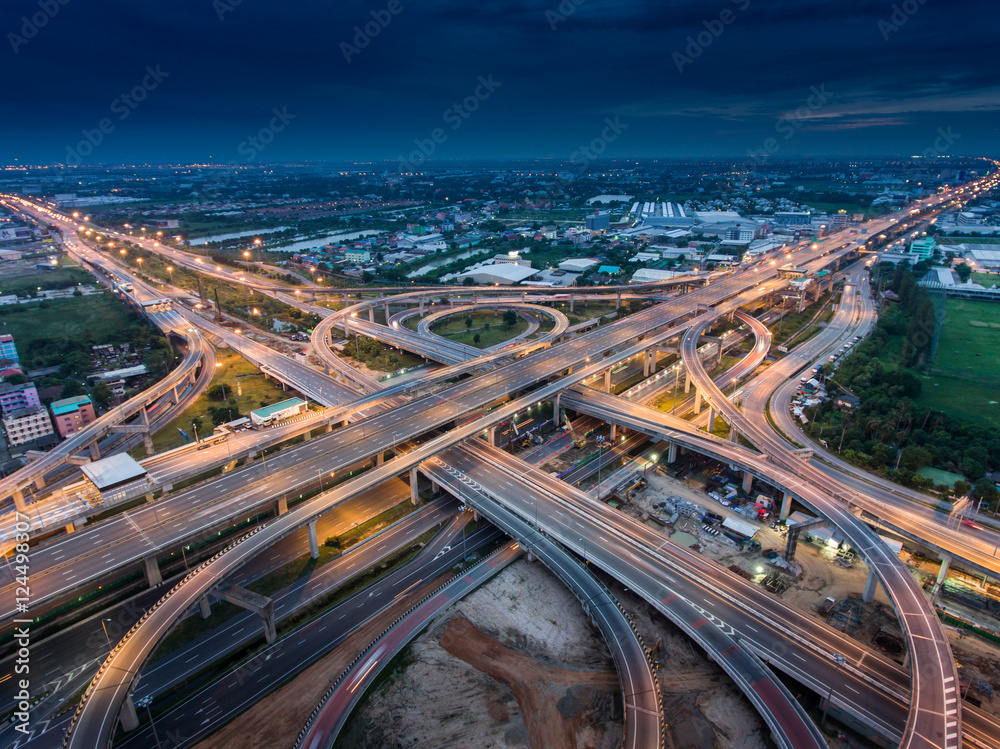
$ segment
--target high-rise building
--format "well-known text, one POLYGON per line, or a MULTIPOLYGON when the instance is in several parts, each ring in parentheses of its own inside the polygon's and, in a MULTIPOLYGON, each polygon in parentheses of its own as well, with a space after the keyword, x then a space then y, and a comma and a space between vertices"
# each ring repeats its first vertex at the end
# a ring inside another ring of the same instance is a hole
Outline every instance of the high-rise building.
POLYGON ((585 229, 592 231, 606 231, 610 225, 610 214, 606 211, 590 213, 585 218, 585 229))
POLYGON ((19 446, 53 434, 52 424, 47 411, 41 405, 36 407, 19 409, 3 415, 2 419, 8 442, 12 446, 19 446))
POLYGON ((50 405, 57 430, 60 436, 64 438, 71 434, 79 431, 95 420, 96 416, 91 399, 87 396, 78 396, 55 401, 50 405))
POLYGON ((0 384, 0 411, 7 413, 19 409, 36 407, 41 405, 35 384, 31 382, 16 385, 4 382, 0 384))

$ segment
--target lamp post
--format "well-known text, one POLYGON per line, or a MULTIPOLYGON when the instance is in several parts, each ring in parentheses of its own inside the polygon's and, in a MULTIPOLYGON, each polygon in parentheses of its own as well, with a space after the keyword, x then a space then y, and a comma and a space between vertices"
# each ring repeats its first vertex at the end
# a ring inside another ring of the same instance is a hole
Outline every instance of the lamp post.
POLYGON ((106 637, 107 642, 110 652, 113 648, 110 639, 109 634, 106 628, 105 622, 113 621, 109 618, 102 618, 101 620, 102 628, 106 637))
POLYGON ((150 707, 152 700, 152 696, 147 695, 136 702, 136 706, 145 707, 150 720, 150 723, 157 749, 162 749, 155 727, 150 707))
POLYGON ((847 659, 844 655, 838 653, 834 655, 834 660, 836 665, 835 672, 824 708, 820 725, 821 729, 825 724, 829 708, 832 698, 837 676, 838 676, 840 667, 845 664, 847 659))

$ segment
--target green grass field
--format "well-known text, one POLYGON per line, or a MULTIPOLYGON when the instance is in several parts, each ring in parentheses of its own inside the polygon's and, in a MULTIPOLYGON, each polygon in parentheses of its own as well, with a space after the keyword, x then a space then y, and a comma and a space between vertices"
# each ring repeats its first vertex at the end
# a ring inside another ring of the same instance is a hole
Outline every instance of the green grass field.
POLYGON ((963 379, 941 375, 926 375, 917 371, 909 370, 921 380, 922 392, 914 402, 915 413, 925 413, 928 408, 944 411, 953 417, 967 421, 987 422, 1000 427, 1000 388, 975 380, 963 379))
POLYGON ((480 348, 484 348, 502 343, 525 331, 527 327, 527 323, 519 317, 516 323, 512 327, 508 328, 503 325, 502 312, 494 316, 493 311, 475 311, 471 314, 472 322, 471 328, 467 328, 465 324, 466 315, 458 314, 445 319, 431 326, 431 332, 457 342, 480 348), (481 337, 477 344, 474 339, 477 334, 481 337), (484 328, 489 324, 489 329, 484 328))
POLYGON ((947 304, 933 368, 937 372, 975 378, 979 380, 1000 384, 1000 306, 993 302, 949 298, 947 304))
POLYGON ((990 273, 973 273, 970 278, 972 282, 980 284, 988 288, 990 288, 995 285, 1000 286, 1000 274, 990 273))
POLYGON ((93 343, 112 342, 124 342, 130 340, 128 331, 137 325, 142 325, 135 313, 109 294, 74 297, 69 299, 0 307, 0 331, 13 335, 19 352, 23 358, 36 341, 41 342, 62 338, 78 339, 87 336, 88 330, 93 343))
POLYGON ((9 278, 0 278, 0 294, 15 294, 23 296, 39 289, 45 290, 64 289, 80 284, 93 284, 96 279, 88 272, 64 259, 63 266, 55 270, 35 273, 9 278))
POLYGON ((965 480, 961 474, 953 473, 938 469, 929 466, 925 466, 916 471, 921 475, 932 480, 935 485, 947 485, 951 488, 957 480, 965 480))

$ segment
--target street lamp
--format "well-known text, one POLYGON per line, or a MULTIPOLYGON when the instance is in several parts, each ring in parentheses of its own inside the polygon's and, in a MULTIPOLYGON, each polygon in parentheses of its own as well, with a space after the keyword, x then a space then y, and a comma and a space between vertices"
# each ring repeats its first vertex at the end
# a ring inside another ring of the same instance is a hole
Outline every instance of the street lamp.
POLYGON ((113 649, 108 632, 106 628, 105 622, 114 621, 110 618, 101 619, 102 628, 106 637, 107 642, 109 647, 109 651, 113 649))
POLYGON ((825 724, 827 715, 832 698, 837 676, 842 665, 846 664, 847 658, 843 655, 838 653, 833 656, 836 665, 835 672, 824 708, 820 725, 821 729, 825 724))
POLYGON ((150 723, 157 749, 162 749, 155 727, 150 707, 152 700, 152 695, 148 695, 135 702, 136 706, 145 707, 150 720, 150 723))

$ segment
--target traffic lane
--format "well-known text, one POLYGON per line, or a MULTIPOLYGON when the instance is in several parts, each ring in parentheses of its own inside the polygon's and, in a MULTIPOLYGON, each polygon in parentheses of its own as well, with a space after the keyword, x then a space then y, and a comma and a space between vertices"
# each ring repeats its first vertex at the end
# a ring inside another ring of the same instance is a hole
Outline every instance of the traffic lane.
MULTIPOLYGON (((444 502, 439 505, 428 505, 379 534, 351 548, 338 558, 322 566, 307 578, 298 580, 273 597, 276 624, 318 599, 345 584, 354 576, 410 543, 421 535, 447 519, 444 509, 449 503, 444 502)), ((260 619, 255 612, 242 611, 235 616, 173 652, 148 664, 134 692, 136 697, 155 696, 199 672, 209 663, 258 638, 261 633, 260 619)))
MULTIPOLYGON (((598 530, 588 531, 586 526, 592 522, 585 513, 554 511, 547 514, 539 513, 547 534, 577 549, 588 561, 592 561, 643 595, 702 646, 715 654, 717 662, 734 678, 764 715, 765 719, 776 733, 787 737, 789 747, 820 747, 815 728, 802 709, 789 696, 780 700, 775 696, 784 693, 771 674, 751 655, 738 646, 714 621, 710 613, 678 594, 672 586, 678 582, 632 549, 611 548, 611 539, 598 530), (624 559, 628 565, 624 569, 621 563, 624 559)), ((498 490, 498 486, 505 483, 502 473, 492 464, 480 461, 463 446, 454 452, 465 452, 463 456, 447 454, 447 463, 452 472, 473 476, 482 488, 489 486, 488 494, 502 493, 504 503, 516 507, 523 517, 530 517, 547 498, 536 490, 534 484, 516 477, 517 487, 513 490, 498 490)))
MULTIPOLYGON (((172 730, 181 739, 176 746, 187 746, 218 729, 338 645, 366 621, 392 603, 404 597, 421 582, 445 573, 461 560, 461 549, 453 549, 439 557, 412 562, 319 616, 301 628, 263 649, 244 668, 236 668, 204 690, 191 696, 163 714, 155 714, 155 726, 161 736, 172 730), (201 715, 208 716, 196 722, 201 715), (209 705, 218 708, 210 711, 209 705)), ((145 725, 115 745, 132 749, 152 749, 156 744, 149 726, 145 725)), ((480 530, 469 537, 470 550, 483 551, 502 537, 494 528, 480 530)))

